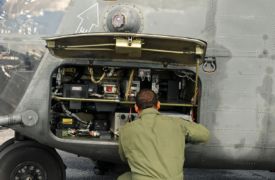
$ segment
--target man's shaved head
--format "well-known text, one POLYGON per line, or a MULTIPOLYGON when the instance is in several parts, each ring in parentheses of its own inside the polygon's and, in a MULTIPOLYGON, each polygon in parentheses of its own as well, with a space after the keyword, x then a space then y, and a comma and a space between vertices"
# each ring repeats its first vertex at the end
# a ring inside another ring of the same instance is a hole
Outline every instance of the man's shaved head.
POLYGON ((154 107, 156 107, 158 102, 158 98, 155 92, 149 89, 143 89, 139 91, 136 97, 136 105, 137 105, 139 109, 144 109, 154 107))

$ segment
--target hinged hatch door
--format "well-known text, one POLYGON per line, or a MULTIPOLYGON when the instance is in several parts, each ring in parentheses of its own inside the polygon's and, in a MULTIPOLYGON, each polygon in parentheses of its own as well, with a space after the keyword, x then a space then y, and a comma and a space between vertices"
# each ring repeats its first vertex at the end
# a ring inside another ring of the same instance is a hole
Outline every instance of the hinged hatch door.
POLYGON ((196 39, 179 37, 147 34, 121 33, 90 33, 88 34, 76 34, 45 38, 47 45, 47 47, 54 56, 65 59, 72 59, 79 60, 83 59, 111 61, 131 61, 147 63, 155 63, 178 64, 188 66, 196 66, 198 61, 201 63, 204 59, 207 45, 207 43, 201 40, 196 39))

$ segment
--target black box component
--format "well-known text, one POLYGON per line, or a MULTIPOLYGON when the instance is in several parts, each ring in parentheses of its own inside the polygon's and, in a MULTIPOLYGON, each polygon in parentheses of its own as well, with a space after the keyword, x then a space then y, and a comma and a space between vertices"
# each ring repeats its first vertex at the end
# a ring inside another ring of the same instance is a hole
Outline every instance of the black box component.
POLYGON ((98 102, 99 103, 95 103, 96 111, 99 112, 114 112, 116 109, 117 108, 117 104, 108 103, 104 103, 98 102))
MULTIPOLYGON (((87 98, 88 96, 88 85, 72 84, 64 84, 63 91, 63 93, 64 97, 77 98, 87 98)), ((81 102, 70 101, 69 108, 72 109, 81 109, 81 102)))
POLYGON ((88 96, 88 85, 76 84, 64 84, 63 93, 64 93, 64 97, 81 98, 87 98, 88 96))
POLYGON ((168 84, 168 92, 167 97, 168 95, 167 100, 169 102, 176 102, 178 101, 179 91, 179 85, 178 81, 170 81, 169 79, 168 84))
POLYGON ((166 81, 161 81, 159 84, 159 93, 158 93, 160 101, 173 102, 177 102, 179 99, 179 82, 177 81, 173 81, 170 80, 166 81))
POLYGON ((108 131, 109 130, 108 125, 108 121, 106 120, 95 120, 93 121, 93 125, 92 129, 98 131, 108 131))

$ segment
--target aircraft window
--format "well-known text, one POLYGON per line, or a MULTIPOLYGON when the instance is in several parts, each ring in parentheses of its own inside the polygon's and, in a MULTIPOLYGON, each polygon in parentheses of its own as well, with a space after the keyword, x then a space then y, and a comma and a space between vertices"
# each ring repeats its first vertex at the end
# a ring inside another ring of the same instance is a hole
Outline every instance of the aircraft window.
MULTIPOLYGON (((92 140, 114 140, 119 133, 118 129, 127 122, 132 121, 138 116, 134 111, 134 100, 137 93, 140 89, 149 88, 157 93, 161 104, 161 112, 166 115, 179 117, 191 120, 197 121, 197 113, 200 96, 198 95, 194 103, 194 98, 196 75, 194 72, 186 70, 173 70, 153 69, 113 67, 93 66, 94 67, 66 65, 58 68, 52 75, 51 91, 52 95, 51 108, 51 130, 57 137, 64 138, 81 139, 86 138, 92 140)), ((198 83, 198 92, 200 92, 200 83, 198 83)))
POLYGON ((12 42, 8 44, 0 44, 0 56, 1 60, 0 67, 0 111, 0 115, 8 114, 13 112, 23 96, 44 54, 45 50, 43 46, 38 44, 39 45, 25 45, 12 42))

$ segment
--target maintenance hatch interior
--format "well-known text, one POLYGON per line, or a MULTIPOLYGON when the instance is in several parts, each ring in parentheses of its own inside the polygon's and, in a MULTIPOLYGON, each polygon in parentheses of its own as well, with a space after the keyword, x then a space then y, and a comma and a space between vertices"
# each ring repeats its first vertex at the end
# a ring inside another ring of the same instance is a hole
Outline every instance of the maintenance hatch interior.
POLYGON ((203 41, 195 39, 170 36, 124 33, 93 33, 87 34, 68 35, 50 38, 46 38, 47 47, 52 54, 58 58, 64 59, 63 63, 55 69, 51 76, 51 107, 50 112, 51 114, 50 127, 53 134, 60 138, 79 140, 105 140, 115 141, 119 134, 119 128, 126 123, 133 121, 139 116, 134 111, 135 98, 138 92, 142 89, 151 89, 157 94, 161 104, 161 112, 169 116, 179 117, 187 120, 199 122, 198 114, 201 91, 201 84, 198 73, 199 65, 203 63, 207 44, 203 41))

